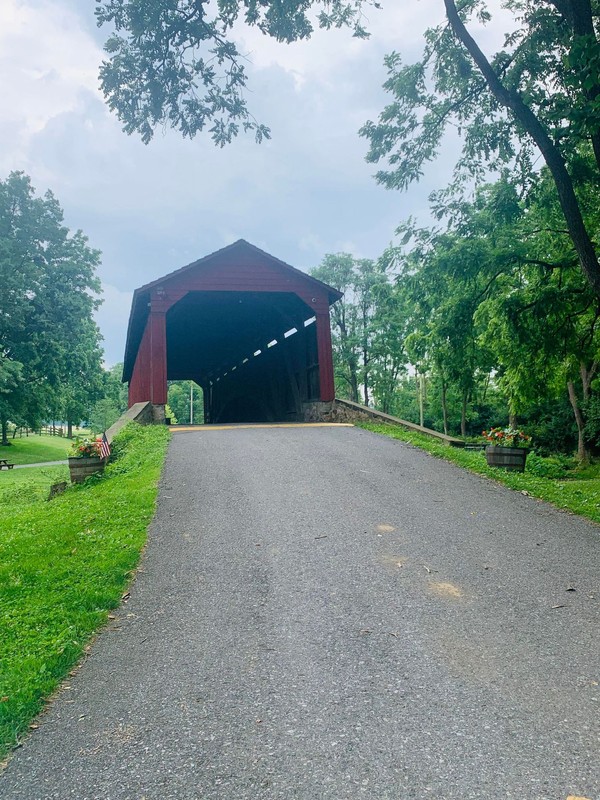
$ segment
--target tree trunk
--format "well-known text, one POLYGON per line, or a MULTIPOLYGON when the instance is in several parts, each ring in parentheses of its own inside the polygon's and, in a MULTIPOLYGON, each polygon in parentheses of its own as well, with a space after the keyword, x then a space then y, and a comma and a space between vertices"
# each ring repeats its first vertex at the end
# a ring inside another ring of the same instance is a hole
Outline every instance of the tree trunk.
POLYGON ((424 373, 419 373, 419 411, 420 425, 424 427, 424 399, 425 381, 425 377, 424 373))
POLYGON ((73 437, 73 432, 72 427, 73 429, 72 422, 68 420, 67 427, 67 438, 72 439, 73 437))
POLYGON ((356 369, 352 364, 350 367, 350 378, 351 400, 354 402, 358 403, 360 398, 359 397, 358 379, 357 376, 356 369))
POLYGON ((597 361, 594 361, 588 370, 588 368, 584 362, 580 362, 580 372, 582 384, 583 399, 587 402, 590 398, 591 382, 595 375, 599 365, 597 361))
POLYGON ((361 302, 362 310, 362 323, 361 342, 363 369, 363 383, 364 405, 369 406, 368 377, 368 365, 369 361, 368 350, 368 306, 364 294, 361 302))
POLYGON ((517 416, 512 410, 510 411, 509 412, 509 417, 508 421, 509 427, 513 428, 517 428, 517 416))
POLYGON ((461 434, 464 438, 467 435, 466 430, 466 417, 468 397, 468 390, 463 390, 461 409, 461 434))
POLYGON ((443 422, 444 434, 448 436, 448 420, 447 397, 447 387, 446 383, 442 380, 442 402, 443 422))
MULTIPOLYGON (((570 4, 571 8, 571 22, 575 36, 585 36, 596 39, 596 33, 594 27, 594 19, 590 0, 571 0, 570 4)), ((600 168, 600 131, 597 126, 592 126, 589 134, 597 166, 600 168)), ((600 86, 595 82, 589 86, 585 82, 582 87, 582 91, 588 102, 595 102, 600 95, 600 86)), ((588 80, 592 76, 588 75, 588 80)))
POLYGON ((349 336, 345 321, 344 313, 336 322, 340 332, 340 355, 343 360, 347 361, 349 372, 349 379, 351 395, 351 401, 359 403, 359 388, 357 372, 357 357, 348 343, 349 336))
POLYGON ((387 386, 384 390, 383 401, 381 405, 381 410, 385 413, 389 413, 391 402, 391 390, 387 390, 387 386))
POLYGON ((363 361, 363 387, 364 405, 369 406, 368 376, 368 365, 369 361, 368 352, 366 345, 363 345, 363 351, 362 355, 363 361))
POLYGON ((579 403, 573 381, 568 381, 567 385, 569 398, 574 414, 578 431, 578 439, 577 460, 581 463, 589 463, 590 454, 585 445, 584 431, 585 423, 579 403))
POLYGON ((8 421, 3 419, 2 418, 1 425, 1 441, 0 446, 10 446, 11 444, 8 438, 8 421))

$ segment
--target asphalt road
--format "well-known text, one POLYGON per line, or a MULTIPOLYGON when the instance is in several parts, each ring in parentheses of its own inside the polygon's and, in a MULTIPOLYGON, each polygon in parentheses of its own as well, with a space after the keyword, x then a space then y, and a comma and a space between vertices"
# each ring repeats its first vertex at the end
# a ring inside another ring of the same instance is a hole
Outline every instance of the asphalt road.
POLYGON ((600 799, 600 528, 433 458, 409 446, 354 428, 305 428, 217 430, 174 434, 162 481, 158 508, 140 573, 118 617, 94 644, 90 657, 40 721, 40 727, 14 756, 0 782, 1 798, 104 800, 386 799, 393 800, 566 800, 567 796, 600 799))

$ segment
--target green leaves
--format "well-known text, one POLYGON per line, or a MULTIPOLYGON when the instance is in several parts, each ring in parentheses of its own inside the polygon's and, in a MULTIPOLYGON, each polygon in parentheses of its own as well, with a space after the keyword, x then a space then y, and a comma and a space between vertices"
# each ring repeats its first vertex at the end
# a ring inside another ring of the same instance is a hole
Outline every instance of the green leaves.
POLYGON ((331 307, 335 370, 338 392, 356 402, 360 402, 360 392, 366 406, 373 397, 383 410, 387 410, 395 389, 397 376, 404 370, 405 356, 403 346, 405 320, 406 316, 400 295, 395 292, 389 278, 392 261, 385 257, 375 262, 368 259, 356 259, 348 253, 327 254, 320 266, 310 272, 313 276, 345 293, 344 297, 331 307))
POLYGON ((257 142, 270 138, 270 130, 254 118, 246 105, 245 94, 247 75, 241 62, 244 57, 228 35, 235 22, 240 19, 278 41, 288 43, 309 38, 313 31, 313 12, 317 10, 319 26, 325 28, 351 27, 354 36, 365 38, 367 33, 362 23, 361 8, 365 5, 380 6, 371 0, 219 0, 213 17, 213 7, 205 0, 103 0, 95 8, 98 25, 111 24, 114 28, 104 47, 110 59, 103 62, 100 72, 101 87, 109 106, 118 116, 127 134, 138 133, 146 144, 151 140, 157 127, 168 125, 189 138, 207 130, 215 144, 221 147, 231 142, 240 131, 253 132, 257 142))
POLYGON ((91 317, 99 302, 96 296, 101 288, 95 272, 101 254, 89 247, 86 237, 79 231, 72 235, 63 224, 62 210, 51 192, 37 198, 29 180, 23 173, 15 173, 0 183, 0 418, 4 430, 6 420, 33 425, 42 418, 61 413, 76 404, 80 420, 88 392, 100 370, 99 332, 91 317))
POLYGON ((491 57, 485 55, 471 31, 492 18, 484 1, 461 3, 458 9, 454 0, 443 0, 449 25, 426 30, 423 59, 405 67, 395 52, 386 59, 389 77, 384 86, 392 98, 376 122, 368 121, 360 133, 369 140, 368 161, 386 164, 375 176, 385 187, 405 190, 413 182, 419 180, 427 163, 438 156, 445 133, 453 127, 461 137, 462 147, 453 182, 455 191, 488 178, 490 171, 509 169, 524 192, 535 178, 539 150, 551 172, 566 224, 582 270, 596 294, 600 296, 600 269, 591 231, 586 228, 578 201, 578 179, 568 168, 574 154, 589 142, 595 152, 595 175, 600 176, 600 47, 596 31, 597 7, 589 0, 531 3, 524 0, 503 0, 502 7, 512 13, 513 28, 506 34, 504 46, 491 57))

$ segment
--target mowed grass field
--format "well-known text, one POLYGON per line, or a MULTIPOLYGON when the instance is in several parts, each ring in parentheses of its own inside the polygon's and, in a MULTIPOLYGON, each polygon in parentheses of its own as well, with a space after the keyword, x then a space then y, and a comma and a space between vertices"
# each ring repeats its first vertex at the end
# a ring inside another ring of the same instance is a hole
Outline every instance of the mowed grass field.
MULTIPOLYGON (((68 466, 31 467, 26 469, 0 469, 0 509, 3 517, 11 506, 47 499, 52 484, 69 480, 68 466)), ((30 434, 26 437, 11 439, 10 447, 0 447, 0 458, 19 465, 66 460, 73 441, 62 437, 30 434)))
POLYGON ((70 480, 68 466, 30 467, 24 469, 0 470, 0 514, 2 518, 2 524, 0 524, 0 537, 1 530, 4 526, 4 514, 10 512, 11 507, 23 504, 47 499, 52 484, 70 480))
MULTIPOLYGON (((19 465, 50 461, 66 460, 73 441, 63 437, 31 434, 20 438, 10 439, 10 446, 0 446, 0 459, 6 459, 10 462, 19 465)), ((5 474, 9 470, 0 470, 0 475, 5 474)))
POLYGON ((158 483, 169 435, 167 427, 129 425, 113 442, 114 459, 103 475, 90 478, 84 485, 70 486, 65 493, 47 502, 49 484, 69 477, 67 467, 35 468, 5 472, 0 476, 0 691, 0 757, 18 744, 36 714, 80 658, 93 633, 106 621, 109 611, 118 605, 140 557, 148 525, 154 512, 158 483))

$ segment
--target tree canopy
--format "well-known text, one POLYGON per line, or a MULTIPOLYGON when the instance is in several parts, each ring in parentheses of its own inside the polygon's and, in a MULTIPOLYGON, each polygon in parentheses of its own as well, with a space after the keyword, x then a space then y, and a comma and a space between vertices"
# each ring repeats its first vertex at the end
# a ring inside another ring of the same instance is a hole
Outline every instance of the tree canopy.
MULTIPOLYGON (((596 294, 600 296, 600 268, 593 235, 583 218, 572 160, 583 143, 591 145, 596 180, 600 182, 600 46, 598 42, 599 0, 503 0, 500 4, 513 23, 498 51, 488 58, 470 30, 493 19, 486 0, 439 0, 447 22, 426 31, 423 59, 405 66, 401 54, 394 52, 385 58, 389 76, 384 86, 393 98, 377 122, 367 121, 361 132, 370 140, 369 161, 387 160, 388 166, 376 175, 385 186, 405 189, 422 175, 424 164, 437 156, 448 126, 455 126, 463 137, 463 154, 457 166, 457 179, 480 179, 490 171, 509 164, 526 187, 535 171, 538 150, 548 166, 581 269, 596 294)), ((157 126, 168 125, 191 137, 207 128, 215 143, 223 147, 242 130, 253 131, 258 142, 270 135, 268 127, 254 118, 246 104, 247 73, 231 32, 238 19, 283 43, 309 38, 316 24, 324 28, 349 26, 357 37, 369 36, 363 21, 363 8, 380 6, 376 0, 220 0, 214 8, 205 0, 100 0, 96 10, 98 24, 113 27, 105 46, 109 58, 101 66, 101 85, 110 108, 118 115, 128 133, 138 132, 144 142, 150 141, 157 126)))
POLYGON ((80 230, 72 234, 63 224, 62 210, 51 192, 37 198, 29 178, 22 173, 14 172, 4 181, 0 181, 0 419, 4 444, 8 421, 35 426, 43 418, 66 418, 70 421, 80 421, 100 387, 101 360, 100 335, 91 315, 99 302, 100 285, 95 273, 101 254, 89 246, 86 238, 80 230))
POLYGON ((361 11, 362 6, 380 6, 375 0, 224 0, 211 3, 207 0, 100 0, 96 9, 97 25, 109 24, 114 29, 104 46, 109 57, 101 66, 101 86, 110 108, 116 112, 127 133, 138 132, 145 143, 150 141, 157 126, 168 125, 190 138, 207 128, 214 142, 220 146, 230 143, 240 130, 253 131, 258 142, 269 137, 269 128, 254 118, 247 106, 244 91, 248 83, 244 60, 231 36, 231 29, 238 19, 280 42, 292 42, 309 38, 316 24, 323 28, 349 26, 357 37, 366 37, 361 11))
POLYGON ((600 46, 597 40, 600 8, 596 0, 504 0, 500 6, 511 14, 513 26, 505 35, 503 47, 490 57, 486 56, 469 29, 476 24, 487 24, 492 18, 488 4, 482 0, 466 0, 458 5, 452 0, 443 0, 447 22, 425 32, 425 48, 421 61, 405 65, 399 52, 387 56, 388 79, 384 86, 392 98, 376 122, 367 122, 361 133, 370 140, 369 161, 387 161, 387 168, 377 172, 377 179, 387 187, 405 189, 422 175, 425 164, 438 156, 447 127, 454 126, 462 136, 463 148, 456 170, 457 182, 481 178, 489 171, 509 166, 524 189, 531 184, 535 171, 538 150, 548 167, 581 269, 596 294, 600 296, 600 266, 595 248, 594 232, 586 224, 581 210, 576 163, 581 147, 589 144, 594 158, 590 164, 597 186, 600 182, 600 46))
MULTIPOLYGON (((345 291, 344 301, 331 307, 338 396, 359 397, 392 414, 438 429, 469 436, 496 425, 524 423, 541 450, 570 452, 576 445, 580 462, 588 459, 590 446, 598 447, 600 424, 600 301, 582 275, 573 244, 561 221, 561 211, 549 170, 543 167, 524 196, 507 171, 496 183, 480 186, 471 202, 461 198, 434 206, 440 221, 435 227, 420 228, 410 218, 400 228, 404 243, 387 249, 376 263, 344 254, 328 255, 313 274, 345 291)), ((599 217, 593 184, 580 178, 582 213, 590 229, 598 229, 599 217)), ((584 147, 580 155, 581 173, 593 155, 584 147)))

